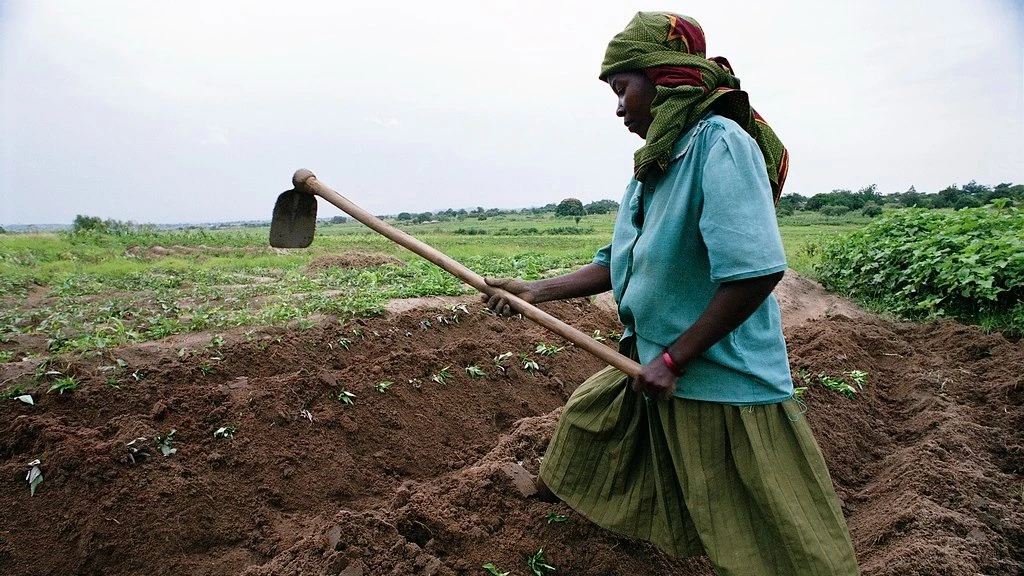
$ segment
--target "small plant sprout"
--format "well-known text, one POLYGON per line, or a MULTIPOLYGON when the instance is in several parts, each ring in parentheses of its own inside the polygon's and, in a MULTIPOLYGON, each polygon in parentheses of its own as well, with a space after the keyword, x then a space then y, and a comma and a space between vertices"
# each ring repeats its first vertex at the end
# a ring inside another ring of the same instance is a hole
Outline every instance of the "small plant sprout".
POLYGON ((460 312, 460 311, 465 314, 469 313, 467 306, 465 304, 461 304, 459 305, 455 305, 450 308, 450 310, 454 313, 460 312))
POLYGON ((375 390, 382 394, 386 392, 394 383, 393 381, 380 381, 375 386, 375 390))
POLYGON ((859 370, 851 370, 843 373, 850 377, 861 391, 864 387, 866 383, 867 373, 863 371, 859 370))
POLYGON ((351 340, 350 340, 346 338, 339 338, 339 343, 345 350, 349 350, 351 345, 351 340))
POLYGON ((43 481, 43 475, 40 468, 41 462, 38 458, 28 463, 29 468, 26 478, 30 488, 30 495, 33 496, 37 488, 43 481))
POLYGON ((219 348, 225 344, 225 340, 222 334, 214 334, 211 338, 209 343, 206 347, 212 347, 219 348))
POLYGON ((520 354, 519 358, 523 369, 532 374, 538 371, 540 368, 537 362, 528 357, 526 354, 520 354))
POLYGON ((535 349, 535 353, 546 356, 553 356, 563 349, 563 347, 557 347, 553 345, 549 345, 544 342, 539 342, 535 349))
POLYGON ((447 384, 447 381, 453 377, 451 370, 450 372, 451 365, 443 367, 438 373, 431 375, 431 380, 441 385, 447 384))
POLYGON ((55 391, 62 395, 65 391, 70 392, 77 389, 79 385, 78 381, 74 377, 69 376, 65 377, 56 378, 53 383, 47 391, 47 393, 51 393, 55 391))
POLYGON ((139 437, 134 439, 126 444, 129 459, 132 464, 138 464, 137 460, 150 455, 145 449, 144 444, 148 438, 144 437, 139 437))
POLYGON ((592 333, 592 338, 597 341, 600 342, 606 341, 606 338, 602 335, 600 330, 594 330, 593 335, 592 333))
POLYGON ((213 433, 213 437, 219 439, 230 439, 234 438, 237 431, 236 427, 228 425, 230 426, 223 426, 216 429, 213 433))
POLYGON ((471 378, 475 378, 482 377, 486 376, 486 372, 478 366, 474 364, 475 365, 470 365, 465 368, 466 372, 471 378))
POLYGON ((314 418, 312 412, 307 409, 304 408, 300 410, 300 417, 307 419, 311 424, 314 420, 314 418))
POLYGON ((354 399, 356 395, 348 391, 344 387, 340 387, 335 395, 335 399, 340 402, 347 405, 354 405, 354 399))
POLYGON ((568 521, 570 517, 553 512, 548 512, 546 519, 546 524, 560 523, 564 523, 568 521))
POLYGON ((494 364, 500 369, 502 373, 507 373, 507 365, 514 355, 512 352, 505 352, 494 357, 493 360, 494 364))
POLYGON ((803 402, 803 396, 808 389, 805 385, 800 387, 794 387, 793 398, 798 402, 803 402))
POLYGON ((540 548, 536 553, 526 558, 526 563, 534 576, 546 576, 555 572, 556 571, 555 567, 549 564, 545 557, 543 548, 540 548))
POLYGON ((819 382, 826 388, 834 392, 840 393, 850 399, 854 399, 858 390, 840 378, 829 376, 823 372, 818 374, 819 382))
POLYGON ((161 454, 165 457, 172 455, 177 452, 177 448, 171 447, 174 441, 173 437, 177 429, 173 429, 165 435, 159 435, 155 437, 155 443, 161 454))
POLYGON ((492 563, 489 562, 481 566, 492 576, 507 576, 511 573, 507 571, 501 571, 492 563))

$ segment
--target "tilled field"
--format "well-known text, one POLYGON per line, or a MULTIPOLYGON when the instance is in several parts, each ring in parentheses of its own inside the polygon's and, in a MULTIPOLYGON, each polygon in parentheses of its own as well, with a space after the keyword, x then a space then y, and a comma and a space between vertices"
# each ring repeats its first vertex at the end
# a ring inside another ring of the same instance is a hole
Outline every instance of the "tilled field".
MULTIPOLYGON (((34 383, 37 363, 15 361, 0 365, 0 378, 8 388, 22 382, 37 402, 0 401, 0 574, 109 575, 487 574, 480 566, 489 562, 514 575, 529 575, 524 558, 541 548, 560 575, 711 575, 703 559, 670 559, 649 546, 606 533, 565 507, 522 497, 505 470, 516 462, 535 472, 561 407, 574 388, 602 365, 526 320, 486 315, 475 298, 426 299, 384 317, 339 324, 330 319, 308 330, 229 331, 217 348, 202 348, 210 334, 184 336, 111 351, 107 358, 68 359, 60 369, 82 383, 74 392, 44 394, 49 382, 34 383), (45 480, 31 497, 25 473, 37 458, 45 480), (153 439, 173 430, 172 455, 162 456, 153 439), (538 342, 565 347, 550 357, 535 352, 538 342), (233 437, 214 437, 216 429, 233 427, 233 437), (537 363, 537 370, 525 368, 522 356, 537 363), (485 375, 472 377, 468 366, 477 366, 485 375), (549 523, 552 512, 568 520, 549 523)), ((1018 575, 1024 571, 1024 344, 951 323, 901 324, 870 316, 834 299, 827 301, 796 277, 780 287, 794 376, 810 380, 807 415, 828 461, 865 575, 1018 575), (838 377, 852 369, 867 372, 866 385, 852 400, 821 387, 817 374, 838 377)), ((577 300, 544 307, 586 333, 619 331, 614 313, 606 304, 577 300)), ((3 345, 18 358, 42 344, 25 339, 3 345)))

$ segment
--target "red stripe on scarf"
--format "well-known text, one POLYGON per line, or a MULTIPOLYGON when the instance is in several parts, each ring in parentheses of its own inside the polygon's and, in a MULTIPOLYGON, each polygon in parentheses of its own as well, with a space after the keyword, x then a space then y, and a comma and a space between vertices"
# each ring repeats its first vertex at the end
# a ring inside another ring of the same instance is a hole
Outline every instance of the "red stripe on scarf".
POLYGON ((695 68, 680 66, 661 66, 643 69, 648 78, 657 86, 673 87, 685 85, 690 86, 698 86, 704 88, 707 92, 707 88, 700 71, 695 68))

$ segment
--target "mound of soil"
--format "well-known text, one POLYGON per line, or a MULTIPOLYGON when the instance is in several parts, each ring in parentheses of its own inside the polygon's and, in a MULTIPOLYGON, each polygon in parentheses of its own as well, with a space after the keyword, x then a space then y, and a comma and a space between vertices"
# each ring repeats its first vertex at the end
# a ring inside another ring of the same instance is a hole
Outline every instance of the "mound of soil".
POLYGON ((387 264, 398 266, 405 266, 405 262, 395 257, 378 253, 367 253, 355 251, 347 251, 340 254, 331 254, 318 257, 305 266, 307 271, 318 271, 331 268, 360 268, 375 267, 387 264))
MULTIPOLYGON (((524 497, 510 472, 516 463, 535 473, 562 406, 576 385, 602 366, 597 360, 523 319, 488 316, 471 296, 339 325, 333 321, 308 330, 228 334, 221 348, 182 348, 177 340, 118 349, 105 358, 74 359, 59 368, 82 382, 73 392, 44 394, 49 382, 34 383, 25 361, 0 365, 0 381, 26 385, 37 405, 0 401, 0 574, 228 574, 269 575, 484 574, 487 561, 516 576, 529 574, 523 558, 541 548, 559 573, 577 575, 711 575, 705 559, 670 559, 648 545, 606 533, 565 507, 524 497), (45 479, 32 497, 25 476, 33 459, 39 459, 45 479), (173 454, 163 457, 152 439, 173 431, 173 454), (533 352, 541 341, 565 347, 552 357, 533 352), (234 427, 232 438, 214 438, 215 429, 234 427), (539 363, 539 371, 524 369, 521 354, 539 363), (473 378, 465 367, 480 367, 487 375, 473 378), (500 366, 494 359, 507 351, 514 355, 500 366)), ((897 324, 863 313, 854 318, 825 305, 824 314, 786 327, 794 373, 808 379, 807 414, 831 469, 865 575, 1016 575, 1024 571, 1024 381, 1024 344, 955 324, 897 324), (851 400, 816 383, 817 374, 839 376, 854 369, 868 372, 865 387, 851 400)), ((587 333, 619 331, 614 311, 601 301, 573 300, 543 307, 587 333)), ((803 319, 792 310, 822 305, 793 297, 786 305, 785 317, 803 319)))

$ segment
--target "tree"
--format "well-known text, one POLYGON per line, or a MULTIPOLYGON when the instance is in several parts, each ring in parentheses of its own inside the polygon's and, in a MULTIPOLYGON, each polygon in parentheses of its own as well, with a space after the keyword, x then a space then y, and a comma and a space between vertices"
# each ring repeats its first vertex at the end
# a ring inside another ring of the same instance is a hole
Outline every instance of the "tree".
POLYGON ((571 216, 573 217, 586 215, 586 212, 581 201, 575 198, 566 198, 559 203, 555 211, 555 216, 562 217, 571 216))
POLYGON ((92 216, 76 215, 72 225, 72 233, 79 233, 90 232, 105 233, 107 230, 101 218, 92 216))
POLYGON ((334 216, 328 221, 332 224, 341 224, 346 223, 348 219, 344 216, 334 216))
POLYGON ((410 213, 406 212, 402 212, 397 215, 396 219, 399 221, 408 221, 413 219, 413 215, 410 213))

